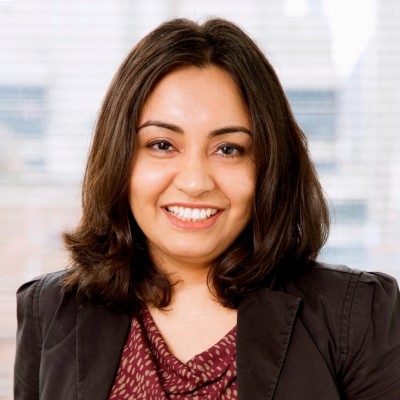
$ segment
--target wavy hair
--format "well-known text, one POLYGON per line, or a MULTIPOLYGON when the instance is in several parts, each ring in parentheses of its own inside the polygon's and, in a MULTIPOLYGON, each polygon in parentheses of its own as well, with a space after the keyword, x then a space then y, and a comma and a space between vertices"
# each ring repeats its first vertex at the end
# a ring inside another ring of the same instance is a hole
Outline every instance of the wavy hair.
POLYGON ((162 24, 142 39, 132 50, 120 66, 106 94, 96 123, 82 188, 82 218, 75 230, 62 234, 72 260, 64 284, 69 289, 75 288, 80 295, 108 306, 135 309, 147 302, 161 308, 167 306, 171 299, 173 283, 154 265, 147 252, 145 237, 137 225, 129 207, 128 190, 135 147, 137 122, 144 103, 160 79, 176 68, 188 65, 200 67, 215 65, 228 72, 235 81, 250 115, 256 173, 256 189, 252 220, 236 240, 214 263, 209 272, 209 281, 220 302, 225 306, 236 307, 244 293, 264 285, 272 285, 290 278, 292 273, 315 259, 327 238, 329 227, 328 210, 321 186, 309 155, 305 136, 297 124, 283 89, 272 66, 252 39, 235 24, 221 19, 211 19, 201 24, 185 19, 173 19, 162 24))

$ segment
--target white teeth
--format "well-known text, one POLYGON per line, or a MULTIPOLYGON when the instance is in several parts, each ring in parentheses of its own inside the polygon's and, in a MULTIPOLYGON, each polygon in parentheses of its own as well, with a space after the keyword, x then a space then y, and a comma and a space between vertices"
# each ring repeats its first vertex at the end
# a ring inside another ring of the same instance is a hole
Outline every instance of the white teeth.
POLYGON ((201 208, 189 208, 178 206, 171 206, 166 209, 180 219, 185 220, 199 221, 210 217, 216 214, 218 210, 210 208, 205 209, 201 208))
POLYGON ((196 220, 199 219, 200 219, 200 210, 198 209, 194 209, 192 213, 192 217, 191 215, 192 219, 196 220))

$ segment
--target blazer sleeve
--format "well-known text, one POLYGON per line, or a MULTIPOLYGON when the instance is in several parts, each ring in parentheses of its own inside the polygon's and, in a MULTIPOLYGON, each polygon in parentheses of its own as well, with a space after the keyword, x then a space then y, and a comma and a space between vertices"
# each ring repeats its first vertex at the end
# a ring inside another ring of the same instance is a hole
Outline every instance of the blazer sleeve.
POLYGON ((384 274, 378 274, 362 273, 352 292, 348 322, 341 327, 346 330, 342 337, 344 338, 341 348, 342 356, 344 360, 342 375, 343 390, 347 400, 400 400, 400 304, 399 291, 396 281, 391 277, 384 274))
POLYGON ((59 282, 59 274, 55 273, 41 276, 21 286, 17 292, 17 322, 16 351, 14 369, 14 400, 34 400, 39 399, 39 384, 40 362, 42 345, 46 329, 50 323, 58 305, 58 299, 55 293, 60 290, 58 285, 49 284, 50 281, 59 282), (47 290, 53 286, 55 290, 47 290))
POLYGON ((37 318, 38 313, 35 306, 38 304, 38 294, 40 290, 40 280, 34 280, 22 286, 17 293, 17 323, 16 352, 14 370, 14 400, 34 400, 39 398, 39 379, 40 357, 41 339, 40 335, 39 322, 37 318))

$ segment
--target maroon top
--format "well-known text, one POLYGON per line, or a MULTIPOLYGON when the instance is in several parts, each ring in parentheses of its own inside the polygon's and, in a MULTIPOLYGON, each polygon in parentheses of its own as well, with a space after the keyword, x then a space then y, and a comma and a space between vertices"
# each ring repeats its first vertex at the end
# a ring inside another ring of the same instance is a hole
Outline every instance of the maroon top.
POLYGON ((127 341, 124 347, 118 371, 108 400, 155 399, 159 400, 168 399, 229 399, 237 399, 236 358, 236 326, 211 348, 195 356, 186 363, 182 362, 170 353, 147 308, 145 308, 139 316, 132 319, 131 327, 127 341))

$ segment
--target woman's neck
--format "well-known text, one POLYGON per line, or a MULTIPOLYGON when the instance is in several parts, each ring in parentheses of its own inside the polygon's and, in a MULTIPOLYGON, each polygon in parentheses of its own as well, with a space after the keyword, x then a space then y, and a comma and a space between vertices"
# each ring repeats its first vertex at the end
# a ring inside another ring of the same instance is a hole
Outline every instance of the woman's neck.
POLYGON ((171 352, 184 363, 196 355, 208 349, 215 344, 231 330, 236 325, 237 315, 237 311, 222 306, 211 292, 206 281, 194 279, 182 279, 173 286, 173 294, 171 303, 166 308, 161 310, 151 306, 148 307, 153 319, 171 352))

